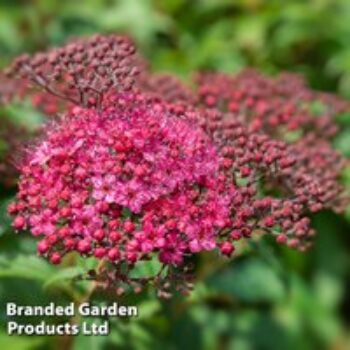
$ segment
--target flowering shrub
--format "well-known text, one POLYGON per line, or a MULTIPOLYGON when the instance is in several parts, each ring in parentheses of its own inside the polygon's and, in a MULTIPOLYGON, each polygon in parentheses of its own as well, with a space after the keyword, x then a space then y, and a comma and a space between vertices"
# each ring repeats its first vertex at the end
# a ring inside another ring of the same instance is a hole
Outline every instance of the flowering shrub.
POLYGON ((172 284, 185 294, 191 287, 188 264, 194 254, 217 249, 223 256, 231 256, 235 249, 235 242, 259 233, 273 235, 277 242, 304 251, 310 246, 315 231, 311 228, 309 214, 325 209, 343 210, 348 200, 338 179, 347 161, 331 147, 330 140, 337 130, 332 117, 348 108, 347 104, 334 97, 312 91, 298 78, 284 75, 272 80, 252 71, 233 76, 213 73, 199 74, 193 90, 170 75, 157 75, 150 73, 136 56, 132 42, 126 38, 110 35, 77 40, 62 48, 17 59, 7 71, 8 77, 18 77, 43 89, 46 94, 36 98, 37 104, 50 99, 49 94, 69 102, 51 110, 66 109, 58 120, 47 125, 39 142, 28 149, 21 164, 17 198, 8 208, 15 230, 29 230, 32 235, 41 237, 37 251, 54 264, 59 264, 65 254, 74 251, 85 257, 93 256, 102 262, 91 277, 121 293, 127 285, 138 291, 150 281, 158 290, 159 296, 170 297, 172 284), (161 265, 156 275, 134 277, 132 272, 140 263, 157 257, 161 265), (323 115, 315 116, 311 106, 320 102, 323 115))

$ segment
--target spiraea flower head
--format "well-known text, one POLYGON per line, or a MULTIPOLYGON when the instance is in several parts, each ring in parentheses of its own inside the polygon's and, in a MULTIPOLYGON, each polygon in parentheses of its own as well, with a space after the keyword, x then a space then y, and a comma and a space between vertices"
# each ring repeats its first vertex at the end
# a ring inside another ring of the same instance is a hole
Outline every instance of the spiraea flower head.
POLYGON ((199 73, 196 78, 197 84, 198 102, 210 108, 217 108, 222 111, 234 113, 240 118, 254 131, 262 131, 274 137, 285 139, 293 132, 297 132, 302 135, 312 131, 322 137, 330 138, 336 134, 337 128, 334 118, 337 114, 349 109, 349 103, 330 94, 321 93, 310 89, 301 76, 283 73, 275 78, 268 77, 250 68, 236 75, 229 75, 221 73, 199 73))
POLYGON ((33 56, 25 55, 18 57, 5 73, 9 76, 25 80, 32 84, 57 97, 78 105, 100 107, 107 92, 112 91, 121 91, 130 89, 138 72, 134 59, 135 48, 129 38, 115 35, 103 36, 97 35, 87 39, 77 39, 61 48, 55 48, 46 52, 38 53, 33 56))
POLYGON ((216 232, 225 226, 229 220, 230 212, 229 208, 230 198, 219 175, 220 158, 215 147, 206 134, 196 125, 173 115, 166 105, 138 93, 129 92, 110 96, 103 110, 75 107, 70 114, 48 127, 42 141, 35 147, 30 149, 22 165, 17 201, 8 208, 14 218, 13 225, 16 230, 28 229, 33 235, 43 237, 38 246, 39 253, 48 257, 52 263, 59 263, 61 258, 70 251, 76 251, 85 256, 92 255, 100 259, 106 259, 113 263, 133 264, 148 257, 152 253, 158 254, 160 261, 165 264, 180 265, 186 254, 215 249, 217 245, 216 232))

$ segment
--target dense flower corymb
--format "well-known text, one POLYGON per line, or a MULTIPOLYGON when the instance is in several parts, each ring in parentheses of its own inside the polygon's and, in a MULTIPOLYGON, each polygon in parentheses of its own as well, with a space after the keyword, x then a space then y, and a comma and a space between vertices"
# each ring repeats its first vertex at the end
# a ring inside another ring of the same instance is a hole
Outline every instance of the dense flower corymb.
POLYGON ((236 114, 238 118, 242 118, 247 125, 254 131, 263 131, 275 137, 284 139, 290 131, 298 131, 302 134, 312 132, 322 137, 330 138, 336 134, 337 128, 334 118, 337 114, 349 109, 349 103, 333 95, 317 92, 309 88, 300 75, 281 74, 275 78, 268 77, 254 70, 245 70, 237 75, 230 75, 219 73, 202 73, 197 76, 197 85, 198 102, 210 108, 217 108, 223 111, 228 111, 236 114))
POLYGON ((19 56, 5 73, 10 77, 19 77, 30 84, 40 88, 56 97, 64 99, 74 104, 86 106, 101 106, 105 93, 113 89, 120 91, 130 89, 138 72, 134 59, 135 48, 130 39, 126 37, 113 35, 105 36, 96 35, 87 39, 77 39, 62 48, 55 48, 47 52, 38 53, 33 56, 25 55, 19 56))
POLYGON ((40 253, 49 255, 52 262, 59 262, 57 252, 61 254, 76 249, 83 254, 93 254, 98 258, 107 257, 113 261, 122 260, 134 262, 145 254, 160 250, 160 259, 166 263, 181 263, 184 252, 215 249, 215 228, 222 227, 229 216, 228 201, 218 195, 218 183, 219 159, 215 148, 201 129, 171 115, 164 104, 151 101, 139 94, 129 93, 112 97, 109 106, 100 112, 77 107, 59 123, 48 128, 46 139, 37 147, 30 151, 21 169, 22 175, 19 184, 18 201, 10 207, 10 212, 15 215, 14 224, 15 229, 29 228, 33 234, 46 236, 39 246, 40 253), (125 209, 131 213, 129 218, 125 218, 125 209))
POLYGON ((235 230, 235 237, 258 230, 274 234, 278 242, 303 250, 310 246, 310 238, 316 233, 310 226, 308 215, 324 209, 343 211, 348 202, 343 186, 339 183, 339 177, 347 162, 341 155, 332 148, 329 138, 336 132, 336 126, 333 120, 334 115, 346 109, 346 102, 331 96, 311 91, 298 76, 281 75, 276 79, 268 78, 254 71, 246 71, 236 76, 214 73, 200 74, 197 98, 185 93, 188 89, 178 80, 166 76, 158 77, 162 84, 152 84, 154 78, 150 75, 148 89, 154 89, 153 94, 166 95, 166 100, 172 103, 172 110, 176 113, 195 120, 212 139, 223 157, 223 165, 226 170, 226 177, 232 183, 239 184, 239 192, 231 199, 235 214, 232 218, 232 225, 235 230), (322 102, 323 115, 314 115, 311 110, 312 103, 322 102), (288 138, 288 130, 298 129, 295 140, 288 138), (265 197, 261 199, 258 194, 263 191, 265 197), (275 194, 269 198, 265 194, 271 192, 275 194), (291 84, 285 83, 288 78, 291 84))

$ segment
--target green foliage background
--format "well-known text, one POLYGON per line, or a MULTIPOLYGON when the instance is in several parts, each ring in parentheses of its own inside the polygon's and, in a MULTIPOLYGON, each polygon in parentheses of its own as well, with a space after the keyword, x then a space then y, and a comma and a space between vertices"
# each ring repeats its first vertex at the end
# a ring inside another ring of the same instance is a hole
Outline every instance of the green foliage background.
MULTIPOLYGON (((62 304, 84 298, 88 288, 85 284, 72 282, 72 278, 88 267, 94 266, 94 261, 79 261, 76 268, 68 261, 61 267, 53 267, 35 256, 35 241, 28 235, 12 235, 5 212, 6 205, 13 195, 11 191, 0 189, 0 346, 5 349, 17 350, 36 349, 175 349, 227 349, 242 350, 265 349, 271 350, 350 349, 350 237, 350 215, 339 216, 325 211, 312 219, 318 232, 313 250, 305 255, 278 247, 268 240, 252 242, 250 246, 242 247, 243 255, 232 261, 223 260, 214 255, 203 255, 198 263, 198 279, 194 293, 188 298, 177 297, 170 301, 159 301, 150 290, 138 296, 93 295, 95 303, 114 300, 138 305, 140 317, 131 320, 111 319, 112 328, 109 337, 77 337, 72 340, 52 337, 10 337, 6 335, 4 306, 7 301, 14 301, 20 304, 45 304, 51 301, 62 304)), ((246 66, 255 66, 270 74, 285 70, 303 73, 313 87, 338 93, 350 98, 350 2, 345 0, 103 0, 76 1, 72 0, 0 0, 0 65, 4 65, 17 54, 63 43, 67 37, 94 33, 125 32, 134 37, 142 52, 151 62, 154 70, 175 72, 187 77, 194 69, 208 68, 231 72, 246 66)), ((350 118, 345 116, 340 122, 343 130, 336 141, 336 146, 350 156, 350 118)), ((38 118, 22 110, 13 112, 26 124, 34 123, 38 118)), ((17 322, 40 322, 38 318, 22 319, 17 322)), ((343 178, 350 185, 350 171, 343 178)), ((57 317, 50 322, 63 322, 57 317)))

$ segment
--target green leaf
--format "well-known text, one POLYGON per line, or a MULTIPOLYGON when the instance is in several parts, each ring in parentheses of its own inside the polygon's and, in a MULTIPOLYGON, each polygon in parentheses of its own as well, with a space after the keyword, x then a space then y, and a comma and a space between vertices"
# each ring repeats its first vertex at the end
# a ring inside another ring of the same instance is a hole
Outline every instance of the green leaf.
POLYGON ((139 305, 138 310, 138 316, 137 320, 143 320, 148 319, 155 315, 156 313, 160 311, 161 307, 161 305, 159 301, 157 300, 146 300, 139 305))
POLYGON ((98 265, 98 261, 96 258, 92 257, 88 257, 88 258, 80 256, 81 255, 76 255, 77 263, 77 264, 83 271, 87 272, 87 271, 95 269, 98 265))
POLYGON ((4 349, 19 350, 27 350, 36 348, 40 346, 42 346, 46 343, 47 345, 47 339, 48 338, 36 336, 38 337, 26 336, 14 336, 12 335, 10 336, 3 332, 0 332, 0 341, 1 347, 4 349))
POLYGON ((11 202, 12 198, 8 198, 3 200, 0 202, 0 235, 1 235, 7 231, 10 227, 11 220, 7 213, 7 208, 9 203, 11 202))
POLYGON ((12 277, 17 278, 22 278, 36 280, 41 281, 45 281, 50 278, 55 270, 55 268, 49 264, 43 259, 35 256, 28 256, 20 255, 13 259, 9 259, 5 257, 0 257, 0 278, 12 277))
POLYGON ((148 344, 152 343, 153 339, 153 337, 150 332, 149 332, 141 325, 137 323, 134 323, 130 324, 130 335, 132 338, 132 342, 136 345, 137 343, 137 349, 141 349, 141 348, 146 350, 149 349, 148 344))
POLYGON ((289 131, 285 132, 283 137, 286 142, 291 143, 295 142, 301 138, 302 136, 302 130, 296 130, 292 131, 289 131))
MULTIPOLYGON (((101 336, 95 335, 91 336, 82 334, 80 334, 76 337, 74 337, 74 343, 73 350, 100 350, 104 348, 104 346, 108 340, 108 337, 100 335, 101 336)), ((90 323, 100 324, 101 322, 97 319, 90 319, 84 318, 84 322, 90 323)))
POLYGON ((21 103, 10 105, 4 106, 4 112, 11 120, 20 125, 26 128, 27 130, 36 131, 41 124, 43 123, 44 117, 39 111, 33 108, 29 101, 21 101, 21 103))
POLYGON ((124 345, 125 343, 125 341, 122 334, 120 330, 114 327, 111 330, 111 331, 108 338, 109 342, 115 345, 120 346, 124 345))
POLYGON ((341 124, 348 125, 350 125, 350 112, 344 112, 346 113, 342 113, 336 116, 336 121, 341 124))
POLYGON ((98 25, 105 30, 109 31, 122 30, 120 29, 126 30, 143 45, 150 42, 155 33, 164 31, 172 24, 170 19, 154 9, 150 0, 139 1, 137 0, 120 0, 99 13, 101 14, 97 19, 98 25))
POLYGON ((4 142, 6 141, 0 139, 0 159, 4 156, 5 152, 7 152, 9 148, 7 142, 4 142))
POLYGON ((203 338, 203 329, 200 324, 193 319, 192 315, 185 313, 179 313, 179 317, 175 318, 171 325, 171 333, 169 339, 169 346, 163 348, 184 349, 204 349, 203 338))
MULTIPOLYGON (((73 271, 70 269, 67 271, 61 269, 50 264, 43 259, 35 256, 30 256, 20 255, 13 259, 9 259, 8 257, 0 257, 0 278, 17 278, 35 281, 39 282, 40 286, 48 288, 54 286, 56 290, 60 290, 70 295, 71 298, 75 298, 77 292, 66 280, 73 277, 73 271)), ((77 275, 77 270, 75 270, 74 275, 77 275)))
POLYGON ((227 294, 237 298, 242 301, 249 302, 271 302, 281 300, 285 294, 285 289, 281 280, 271 266, 266 263, 255 258, 250 258, 246 260, 233 262, 230 266, 221 272, 219 272, 209 280, 209 286, 211 286, 214 292, 227 294))
POLYGON ((310 112, 316 116, 318 116, 322 114, 326 111, 326 105, 320 101, 316 101, 318 100, 311 102, 309 105, 310 112))
POLYGON ((345 155, 348 156, 350 156, 350 134, 349 130, 345 129, 344 131, 338 134, 334 142, 334 145, 336 149, 337 149, 345 155))
POLYGON ((64 268, 60 270, 59 270, 55 273, 44 283, 43 287, 46 288, 51 288, 71 280, 76 277, 84 273, 85 271, 83 268, 79 267, 67 267, 69 268, 64 268))
POLYGON ((314 283, 316 292, 315 294, 323 308, 330 310, 334 310, 338 306, 342 296, 343 292, 341 283, 339 278, 333 275, 321 272, 319 272, 315 277, 314 283))
POLYGON ((151 260, 147 261, 141 261, 137 263, 135 267, 131 272, 131 277, 138 278, 140 278, 150 276, 155 276, 160 270, 162 266, 157 257, 153 257, 151 260))

